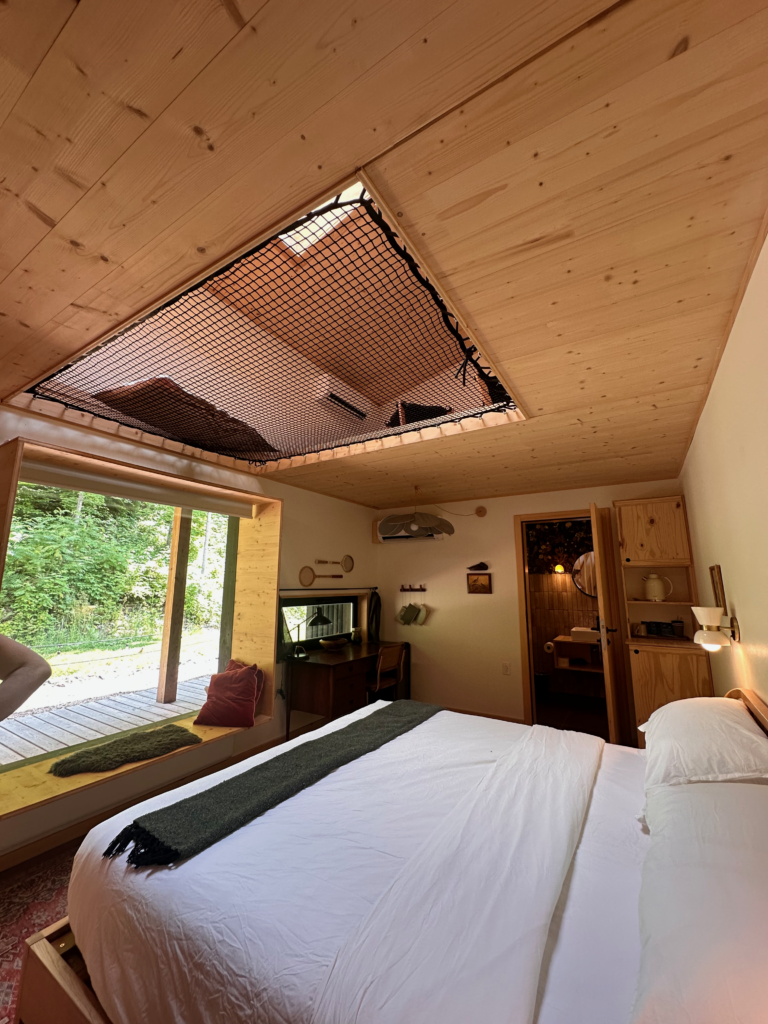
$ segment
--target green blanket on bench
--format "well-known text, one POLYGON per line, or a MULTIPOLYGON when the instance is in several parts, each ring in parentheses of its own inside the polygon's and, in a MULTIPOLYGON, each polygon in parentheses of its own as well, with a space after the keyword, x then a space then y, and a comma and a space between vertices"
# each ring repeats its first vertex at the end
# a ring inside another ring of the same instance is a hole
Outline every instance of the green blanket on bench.
POLYGON ((101 744, 78 751, 52 765, 48 772, 59 777, 68 777, 79 773, 111 771, 125 764, 138 762, 159 757, 184 747, 201 743, 201 737, 180 726, 169 724, 158 728, 119 737, 101 744))
POLYGON ((171 864, 197 854, 344 765, 378 748, 429 719, 443 709, 437 706, 401 700, 315 740, 307 741, 244 772, 174 804, 138 817, 115 838, 104 853, 105 858, 123 854, 133 843, 127 862, 135 867, 171 864))

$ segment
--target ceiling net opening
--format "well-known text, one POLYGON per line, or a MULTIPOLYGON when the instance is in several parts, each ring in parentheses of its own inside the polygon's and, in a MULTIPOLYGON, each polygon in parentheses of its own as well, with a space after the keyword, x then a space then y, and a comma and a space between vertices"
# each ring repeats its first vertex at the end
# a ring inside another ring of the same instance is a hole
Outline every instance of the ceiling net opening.
POLYGON ((368 194, 359 184, 301 219, 32 388, 34 394, 204 450, 258 463, 360 442, 515 405, 504 388, 481 360, 434 287, 368 194))

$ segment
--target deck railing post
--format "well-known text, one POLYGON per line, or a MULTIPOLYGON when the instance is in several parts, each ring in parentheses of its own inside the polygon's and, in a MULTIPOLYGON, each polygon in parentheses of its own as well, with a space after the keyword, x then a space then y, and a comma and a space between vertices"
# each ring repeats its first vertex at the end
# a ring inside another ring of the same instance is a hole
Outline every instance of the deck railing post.
POLYGON ((185 595, 192 520, 192 508, 175 508, 174 514, 167 593, 166 597, 157 698, 158 703, 173 703, 176 699, 184 614, 185 595))

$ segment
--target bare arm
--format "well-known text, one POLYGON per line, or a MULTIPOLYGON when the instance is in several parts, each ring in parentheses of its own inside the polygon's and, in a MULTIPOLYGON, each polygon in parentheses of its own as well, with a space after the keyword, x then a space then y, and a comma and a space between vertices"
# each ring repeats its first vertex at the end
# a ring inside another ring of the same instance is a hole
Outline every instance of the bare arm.
POLYGON ((40 656, 28 648, 6 636, 0 634, 0 711, 0 721, 6 718, 20 707, 36 689, 52 675, 50 665, 40 656))

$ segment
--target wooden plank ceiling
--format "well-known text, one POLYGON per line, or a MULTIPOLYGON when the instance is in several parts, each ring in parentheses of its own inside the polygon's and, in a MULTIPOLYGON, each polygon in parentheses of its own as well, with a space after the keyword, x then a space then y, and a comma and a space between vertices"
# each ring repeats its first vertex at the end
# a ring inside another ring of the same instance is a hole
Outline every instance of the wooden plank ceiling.
POLYGON ((624 0, 545 0, 526 6, 494 0, 280 0, 136 0, 132 3, 5 0, 0 18, 0 399, 18 392, 294 213, 302 212, 363 166, 530 417, 520 423, 278 471, 283 481, 383 508, 409 501, 414 482, 434 501, 676 476, 680 468, 765 228, 768 188, 768 0, 624 0))

